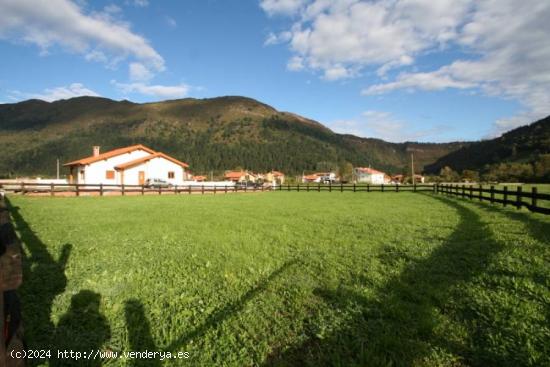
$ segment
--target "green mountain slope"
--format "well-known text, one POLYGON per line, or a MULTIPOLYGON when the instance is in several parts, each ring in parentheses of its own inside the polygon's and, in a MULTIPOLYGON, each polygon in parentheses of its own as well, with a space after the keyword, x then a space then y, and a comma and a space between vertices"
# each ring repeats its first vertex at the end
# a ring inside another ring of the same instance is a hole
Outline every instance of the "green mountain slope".
POLYGON ((461 148, 468 143, 429 144, 421 143, 390 143, 380 140, 337 134, 317 122, 294 114, 278 111, 267 105, 246 97, 223 97, 208 99, 184 99, 142 104, 91 97, 79 97, 50 103, 36 100, 0 105, 0 176, 10 176, 36 174, 51 175, 55 173, 55 163, 57 158, 64 162, 90 155, 92 145, 100 145, 103 151, 132 144, 140 143, 189 163, 194 172, 220 171, 240 167, 258 171, 277 169, 290 174, 300 174, 305 170, 336 169, 346 161, 356 166, 370 166, 393 173, 399 173, 409 168, 410 153, 414 152, 417 171, 451 152, 461 148))
POLYGON ((545 155, 550 154, 550 116, 528 125, 517 128, 504 134, 500 137, 494 139, 471 143, 438 159, 435 163, 426 166, 425 170, 430 173, 438 173, 442 168, 446 166, 450 167, 456 171, 461 171, 466 169, 480 171, 488 171, 493 166, 499 164, 520 164, 531 163, 536 164, 545 158, 545 155))

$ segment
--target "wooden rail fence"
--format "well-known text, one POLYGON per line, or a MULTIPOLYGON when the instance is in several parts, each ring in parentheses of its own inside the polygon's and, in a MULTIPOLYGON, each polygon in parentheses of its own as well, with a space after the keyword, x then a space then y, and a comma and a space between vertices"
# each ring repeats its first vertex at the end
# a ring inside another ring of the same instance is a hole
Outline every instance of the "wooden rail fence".
POLYGON ((97 195, 102 196, 112 194, 124 195, 167 194, 218 193, 247 192, 260 192, 273 190, 269 186, 219 185, 176 185, 169 187, 148 187, 144 185, 126 185, 104 184, 65 184, 43 183, 33 183, 17 182, 19 183, 0 184, 0 188, 7 192, 26 194, 48 195, 52 196, 61 195, 70 195, 74 196, 89 195, 97 195))
POLYGON ((510 205, 520 209, 524 207, 533 212, 550 215, 550 194, 543 193, 539 193, 537 187, 532 187, 530 192, 524 192, 522 186, 517 186, 516 191, 508 190, 507 185, 501 189, 497 189, 494 185, 487 189, 480 185, 443 184, 439 184, 435 186, 435 192, 439 193, 467 198, 471 200, 487 201, 492 204, 497 203, 501 204, 505 207, 510 205), (547 203, 546 207, 540 206, 541 202, 547 203))
POLYGON ((446 184, 418 184, 410 185, 388 184, 373 185, 367 184, 290 184, 274 186, 256 186, 234 185, 230 186, 210 185, 177 185, 167 188, 151 188, 143 185, 81 184, 20 183, 0 184, 0 188, 7 192, 17 192, 24 194, 33 193, 33 194, 54 196, 59 195, 97 195, 101 196, 113 194, 123 195, 168 194, 191 194, 249 192, 278 191, 317 192, 429 192, 437 194, 446 194, 493 203, 498 203, 504 206, 511 205, 519 209, 524 207, 533 212, 545 214, 550 214, 550 194, 544 193, 539 193, 536 187, 532 187, 529 192, 524 192, 521 186, 517 186, 516 191, 508 190, 508 186, 498 189, 493 186, 484 189, 482 185, 446 184), (546 204, 541 207, 540 203, 546 204))

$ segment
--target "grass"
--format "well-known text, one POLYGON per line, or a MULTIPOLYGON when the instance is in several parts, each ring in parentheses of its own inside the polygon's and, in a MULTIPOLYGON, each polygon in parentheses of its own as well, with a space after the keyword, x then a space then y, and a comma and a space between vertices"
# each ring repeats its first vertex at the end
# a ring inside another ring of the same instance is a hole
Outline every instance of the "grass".
MULTIPOLYGON (((165 361, 164 365, 386 366, 550 365, 550 218, 454 198, 416 193, 274 193, 240 195, 50 198, 10 196, 11 213, 25 248, 24 284, 20 290, 24 309, 25 331, 29 348, 129 351, 157 350, 190 352, 190 359, 165 361)), ((107 365, 162 365, 160 360, 117 360, 104 360, 107 365)), ((51 360, 51 364, 99 365, 101 361, 51 360)))

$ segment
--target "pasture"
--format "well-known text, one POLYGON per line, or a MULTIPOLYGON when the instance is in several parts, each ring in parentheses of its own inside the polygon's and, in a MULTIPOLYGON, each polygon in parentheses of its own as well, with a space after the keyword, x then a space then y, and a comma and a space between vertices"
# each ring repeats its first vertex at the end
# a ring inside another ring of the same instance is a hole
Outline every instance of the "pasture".
MULTIPOLYGON (((427 193, 322 193, 275 192, 240 195, 46 198, 10 195, 10 212, 24 245, 24 282, 20 289, 28 348, 35 349, 134 351, 188 351, 189 359, 172 361, 106 359, 104 365, 117 365, 338 366, 394 366, 550 365, 550 217, 427 193)), ((100 365, 98 360, 72 362, 76 365, 100 365)), ((71 361, 52 361, 52 366, 71 361)))

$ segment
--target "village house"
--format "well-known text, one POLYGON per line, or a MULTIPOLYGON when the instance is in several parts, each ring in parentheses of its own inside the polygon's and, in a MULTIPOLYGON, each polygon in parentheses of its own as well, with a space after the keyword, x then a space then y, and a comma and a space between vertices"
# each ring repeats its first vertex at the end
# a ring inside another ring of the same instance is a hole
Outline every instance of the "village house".
POLYGON ((63 165, 70 168, 69 183, 91 184, 144 185, 147 179, 161 179, 172 185, 179 184, 188 179, 187 169, 189 164, 180 161, 161 152, 157 152, 143 145, 135 145, 100 153, 100 146, 94 146, 92 155, 63 165))
POLYGON ((272 171, 267 173, 263 175, 264 177, 264 181, 267 182, 271 183, 273 185, 279 185, 284 184, 285 179, 285 175, 281 172, 272 170, 274 171, 272 171))
POLYGON ((387 183, 386 178, 387 175, 383 172, 373 169, 369 167, 365 168, 366 167, 354 167, 354 174, 358 183, 381 184, 387 183))
POLYGON ((243 183, 250 182, 256 182, 258 176, 251 172, 245 171, 227 171, 224 176, 224 180, 235 182, 243 183))
POLYGON ((314 173, 307 175, 303 175, 302 178, 302 182, 305 183, 332 183, 336 182, 337 178, 335 173, 333 172, 317 172, 319 173, 314 173))

